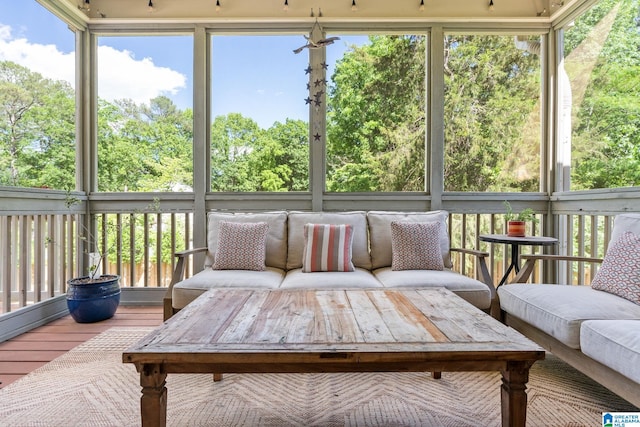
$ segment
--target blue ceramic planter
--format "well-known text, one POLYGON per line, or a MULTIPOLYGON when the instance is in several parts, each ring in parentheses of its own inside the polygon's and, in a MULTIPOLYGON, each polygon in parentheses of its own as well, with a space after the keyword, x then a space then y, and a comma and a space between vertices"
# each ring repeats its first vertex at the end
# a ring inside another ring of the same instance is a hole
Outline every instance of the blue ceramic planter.
POLYGON ((115 314, 120 301, 120 295, 119 276, 115 275, 104 275, 95 282, 90 282, 88 276, 80 278, 72 279, 67 282, 67 305, 72 318, 79 323, 91 323, 96 322, 110 318, 115 314))

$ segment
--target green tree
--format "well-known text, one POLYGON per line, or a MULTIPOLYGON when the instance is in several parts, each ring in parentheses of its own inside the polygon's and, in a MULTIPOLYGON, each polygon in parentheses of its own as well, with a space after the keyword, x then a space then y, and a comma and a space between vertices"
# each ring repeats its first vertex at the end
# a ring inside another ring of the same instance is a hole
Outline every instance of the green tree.
POLYGON ((304 121, 288 119, 283 123, 277 122, 264 132, 259 144, 251 154, 249 165, 257 176, 258 182, 258 191, 309 191, 309 157, 308 126, 304 121))
POLYGON ((262 136, 262 131, 256 122, 237 113, 232 113, 225 116, 217 116, 212 124, 211 139, 211 185, 212 191, 258 191, 258 179, 255 172, 250 168, 250 155, 259 146, 259 142, 262 136))
POLYGON ((640 99, 640 33, 638 29, 640 2, 636 0, 606 0, 600 2, 577 20, 574 27, 566 32, 565 56, 571 56, 589 36, 603 43, 586 88, 584 96, 579 105, 573 105, 577 112, 573 117, 572 150, 572 189, 609 188, 640 185, 640 99), (610 26, 599 24, 608 18, 613 20, 609 33, 601 33, 610 26))
POLYGON ((532 141, 527 140, 525 129, 539 102, 540 84, 539 56, 517 49, 512 37, 490 36, 450 35, 445 38, 445 172, 444 181, 446 191, 538 191, 537 175, 533 180, 518 181, 513 176, 504 174, 503 170, 512 170, 514 166, 507 166, 510 157, 529 146, 533 149, 533 160, 527 168, 536 174, 539 169, 539 132, 539 120, 534 120, 536 132, 532 141))
POLYGON ((0 61, 0 185, 38 187, 67 188, 74 178, 75 162, 74 148, 75 134, 75 113, 74 92, 68 84, 43 78, 40 74, 9 61, 0 61))
POLYGON ((329 92, 328 105, 327 190, 332 191, 424 191, 425 105, 425 38, 421 36, 372 36, 368 45, 353 48, 337 63, 329 92))

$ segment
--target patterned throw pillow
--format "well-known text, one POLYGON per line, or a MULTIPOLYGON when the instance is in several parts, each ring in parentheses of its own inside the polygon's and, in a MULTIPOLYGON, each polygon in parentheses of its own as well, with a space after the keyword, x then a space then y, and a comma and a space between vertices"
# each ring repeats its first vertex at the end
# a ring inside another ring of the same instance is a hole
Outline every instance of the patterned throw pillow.
POLYGON ((245 223, 222 221, 219 224, 219 233, 217 249, 215 255, 215 260, 212 268, 215 270, 251 270, 260 271, 265 270, 266 246, 266 238, 268 230, 267 222, 245 223))
POLYGON ((314 224, 308 223, 304 225, 304 237, 303 260, 302 272, 318 272, 335 271, 350 272, 355 270, 352 261, 353 226, 348 224, 314 224))
POLYGON ((600 267, 593 279, 591 285, 593 289, 604 291, 614 294, 640 305, 640 237, 630 232, 625 232, 609 247, 600 267))
POLYGON ((391 226, 392 248, 392 270, 444 270, 444 264, 439 242, 439 238, 443 224, 440 222, 431 222, 421 223, 392 221, 391 226))

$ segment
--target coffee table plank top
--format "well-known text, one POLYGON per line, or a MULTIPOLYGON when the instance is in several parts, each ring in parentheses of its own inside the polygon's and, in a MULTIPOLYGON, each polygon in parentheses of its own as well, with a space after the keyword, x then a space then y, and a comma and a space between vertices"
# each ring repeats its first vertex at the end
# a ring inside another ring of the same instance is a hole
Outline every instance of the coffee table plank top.
POLYGON ((501 353, 510 353, 515 357, 544 358, 544 350, 517 332, 487 315, 444 288, 419 290, 412 289, 324 290, 295 290, 279 291, 215 289, 205 293, 123 354, 123 361, 133 363, 150 363, 181 355, 180 360, 209 360, 233 359, 234 355, 265 354, 285 358, 287 353, 323 354, 329 352, 344 352, 368 354, 386 358, 389 354, 432 353, 463 352, 469 354, 476 352, 478 358, 486 358, 490 353, 501 354, 502 361, 510 357, 501 353))

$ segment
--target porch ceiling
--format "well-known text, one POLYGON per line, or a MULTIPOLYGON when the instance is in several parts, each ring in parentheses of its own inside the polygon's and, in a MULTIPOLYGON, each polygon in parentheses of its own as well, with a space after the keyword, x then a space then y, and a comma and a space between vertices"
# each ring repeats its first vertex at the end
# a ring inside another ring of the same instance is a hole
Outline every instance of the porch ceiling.
POLYGON ((219 0, 220 8, 216 12, 216 0, 152 0, 153 10, 149 10, 149 0, 90 0, 88 5, 86 0, 48 0, 54 3, 58 3, 69 9, 86 21, 118 20, 149 21, 197 21, 260 20, 276 21, 298 20, 309 17, 312 9, 317 13, 320 8, 324 18, 328 20, 349 21, 368 20, 393 20, 440 21, 468 19, 474 21, 499 21, 530 20, 547 22, 578 3, 583 3, 587 0, 493 0, 493 9, 488 8, 490 0, 424 0, 424 10, 420 11, 420 0, 355 0, 358 10, 352 11, 352 0, 288 0, 288 10, 284 11, 285 0, 219 0))

